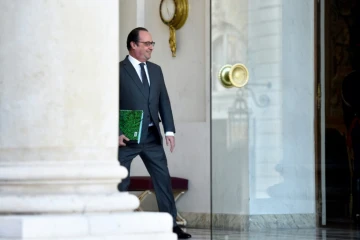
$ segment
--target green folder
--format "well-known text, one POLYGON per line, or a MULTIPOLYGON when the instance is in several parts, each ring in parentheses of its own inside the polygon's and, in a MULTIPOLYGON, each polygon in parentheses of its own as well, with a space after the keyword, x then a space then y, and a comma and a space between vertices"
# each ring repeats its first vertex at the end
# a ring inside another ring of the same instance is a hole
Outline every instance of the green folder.
POLYGON ((120 110, 120 116, 119 127, 122 133, 131 141, 135 141, 140 144, 142 126, 143 116, 143 110, 120 110))

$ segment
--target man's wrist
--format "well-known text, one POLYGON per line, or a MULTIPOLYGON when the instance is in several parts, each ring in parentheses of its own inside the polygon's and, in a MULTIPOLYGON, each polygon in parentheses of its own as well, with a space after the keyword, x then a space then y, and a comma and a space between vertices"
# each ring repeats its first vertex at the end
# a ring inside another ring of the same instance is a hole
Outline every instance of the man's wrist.
POLYGON ((174 132, 168 131, 165 133, 165 136, 174 136, 174 132))

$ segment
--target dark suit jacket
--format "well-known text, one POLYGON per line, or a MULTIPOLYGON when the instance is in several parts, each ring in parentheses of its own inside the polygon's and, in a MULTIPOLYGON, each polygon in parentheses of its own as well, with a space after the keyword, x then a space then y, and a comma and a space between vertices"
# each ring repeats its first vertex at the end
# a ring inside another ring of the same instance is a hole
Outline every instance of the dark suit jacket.
MULTIPOLYGON (((147 132, 150 116, 157 129, 162 142, 161 132, 160 131, 159 122, 162 121, 164 132, 170 131, 175 133, 175 129, 171 106, 164 79, 161 68, 157 65, 151 62, 146 62, 150 81, 150 90, 149 99, 146 98, 143 89, 142 83, 136 71, 127 56, 123 61, 120 62, 120 91, 119 106, 121 110, 144 110, 144 118, 142 128, 142 133, 141 142, 143 142, 147 132), (159 115, 160 113, 161 121, 159 115)), ((122 134, 120 128, 120 135, 122 134)))

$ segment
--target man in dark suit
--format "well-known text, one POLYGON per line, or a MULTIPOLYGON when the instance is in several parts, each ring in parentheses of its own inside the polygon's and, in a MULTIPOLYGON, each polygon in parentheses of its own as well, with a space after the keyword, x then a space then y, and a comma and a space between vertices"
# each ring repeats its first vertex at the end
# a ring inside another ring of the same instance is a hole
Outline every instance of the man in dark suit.
POLYGON ((158 206, 160 212, 167 212, 171 214, 173 218, 173 230, 178 236, 181 239, 191 238, 191 235, 184 232, 176 223, 176 218, 177 212, 172 191, 170 175, 167 165, 167 161, 162 142, 162 138, 159 123, 160 122, 159 113, 164 128, 166 144, 170 146, 171 153, 175 146, 175 129, 171 107, 169 98, 160 66, 148 61, 150 58, 155 44, 152 40, 151 34, 144 28, 135 28, 129 34, 127 40, 127 47, 129 51, 129 55, 120 63, 120 110, 143 110, 143 122, 140 143, 131 143, 127 137, 120 130, 119 137, 119 158, 120 164, 128 169, 129 175, 118 186, 120 191, 127 191, 130 181, 130 168, 132 160, 139 155, 143 161, 152 179, 155 190, 158 206))

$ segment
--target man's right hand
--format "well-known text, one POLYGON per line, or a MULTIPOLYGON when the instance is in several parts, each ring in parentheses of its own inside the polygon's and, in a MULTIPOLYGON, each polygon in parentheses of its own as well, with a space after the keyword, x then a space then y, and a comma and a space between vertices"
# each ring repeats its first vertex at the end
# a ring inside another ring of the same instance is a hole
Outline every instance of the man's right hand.
POLYGON ((119 136, 119 146, 126 146, 126 142, 125 144, 124 139, 125 141, 129 141, 129 139, 123 134, 119 136))

